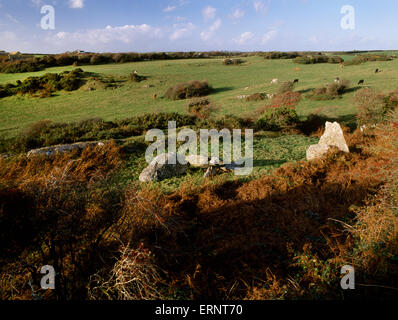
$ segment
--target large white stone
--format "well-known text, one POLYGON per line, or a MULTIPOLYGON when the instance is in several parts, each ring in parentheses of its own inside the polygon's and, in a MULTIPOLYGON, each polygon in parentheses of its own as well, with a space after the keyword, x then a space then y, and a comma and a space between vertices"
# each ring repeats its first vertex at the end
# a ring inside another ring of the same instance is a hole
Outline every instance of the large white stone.
POLYGON ((151 162, 140 174, 139 179, 142 182, 146 182, 159 181, 184 174, 188 168, 188 164, 185 160, 185 157, 176 153, 172 152, 168 153, 162 154, 154 158, 151 162))
POLYGON ((319 144, 325 144, 323 145, 333 146, 337 147, 341 151, 349 153, 349 149, 345 139, 343 131, 340 125, 336 122, 332 123, 330 122, 326 122, 326 127, 325 132, 320 139, 319 144))
POLYGON ((186 160, 192 167, 207 168, 209 164, 209 158, 201 155, 190 155, 185 157, 186 160))
POLYGON ((336 122, 332 123, 330 122, 326 122, 326 127, 325 132, 320 139, 319 143, 315 145, 311 145, 307 150, 306 155, 308 161, 320 158, 326 154, 331 147, 335 147, 344 152, 349 153, 349 149, 345 139, 343 131, 340 125, 336 122))
POLYGON ((317 144, 315 145, 311 145, 308 149, 306 153, 306 156, 308 161, 320 158, 327 153, 330 148, 328 145, 322 144, 317 144))

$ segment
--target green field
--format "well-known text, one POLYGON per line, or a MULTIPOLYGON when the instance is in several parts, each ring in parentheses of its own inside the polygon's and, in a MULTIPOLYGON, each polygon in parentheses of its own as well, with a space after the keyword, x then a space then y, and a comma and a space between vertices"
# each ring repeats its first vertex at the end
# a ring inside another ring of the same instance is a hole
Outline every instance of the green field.
MULTIPOLYGON (((208 97, 218 108, 219 114, 234 114, 242 117, 265 105, 267 101, 251 102, 237 99, 237 95, 246 95, 254 93, 275 93, 283 81, 300 79, 294 90, 304 93, 296 112, 303 118, 310 113, 318 113, 347 125, 355 124, 356 109, 353 102, 353 98, 358 80, 365 79, 365 85, 384 92, 392 91, 398 87, 398 60, 387 62, 371 62, 340 69, 339 65, 329 64, 301 65, 295 64, 290 60, 266 60, 260 57, 244 58, 245 63, 238 66, 224 66, 221 59, 210 59, 159 61, 91 66, 82 66, 83 71, 97 74, 107 79, 113 79, 119 87, 90 91, 80 90, 69 92, 57 92, 54 97, 41 99, 20 95, 0 99, 0 136, 13 137, 30 125, 40 120, 49 120, 57 122, 69 122, 92 118, 102 118, 106 120, 122 119, 146 113, 167 112, 186 112, 187 100, 173 101, 162 97, 168 88, 184 81, 207 79, 216 91, 208 97), (316 101, 305 98, 306 92, 331 82, 336 78, 351 80, 351 90, 339 99, 324 101, 316 101), (148 79, 137 84, 128 80, 128 76, 134 70, 148 79), (279 78, 279 85, 270 85, 272 78, 279 78), (373 73, 376 68, 383 70, 378 74, 373 73), (153 97, 155 93, 158 97, 155 101, 153 97)), ((317 138, 303 135, 284 135, 280 133, 256 132, 254 144, 254 167, 250 180, 271 171, 287 162, 304 159, 308 146, 317 142, 317 138)), ((138 176, 147 164, 142 153, 127 160, 125 168, 119 172, 117 182, 127 185, 138 181, 138 176)), ((199 185, 203 175, 203 171, 191 169, 185 177, 177 177, 157 183, 164 191, 173 191, 184 181, 192 179, 199 185)), ((71 66, 67 67, 50 68, 40 72, 20 74, 0 74, 0 84, 22 80, 30 76, 39 76, 49 72, 58 73, 75 68, 71 66)), ((141 139, 144 137, 133 137, 122 142, 128 144, 130 140, 141 139)), ((226 174, 226 179, 233 179, 233 174, 226 174)))
MULTIPOLYGON (((230 113, 243 116, 265 104, 264 102, 246 102, 235 98, 239 95, 244 95, 258 92, 273 93, 278 89, 278 85, 270 85, 272 78, 278 78, 280 83, 287 80, 301 79, 295 90, 304 92, 331 82, 336 77, 349 79, 354 88, 359 79, 365 79, 365 85, 385 92, 398 88, 398 60, 387 62, 372 62, 340 69, 338 65, 328 64, 304 65, 293 64, 291 60, 265 60, 260 57, 244 58, 245 64, 238 66, 224 66, 221 59, 206 59, 140 62, 136 63, 89 66, 82 66, 84 71, 97 73, 123 80, 134 70, 149 78, 142 83, 122 82, 120 87, 116 89, 98 90, 90 92, 80 90, 72 92, 60 92, 54 97, 43 99, 24 96, 16 96, 0 99, 0 133, 11 137, 21 130, 36 121, 46 119, 59 122, 67 122, 96 117, 100 117, 106 120, 120 119, 148 112, 168 112, 172 111, 185 112, 186 101, 172 101, 162 98, 167 88, 183 81, 207 79, 216 90, 209 98, 218 106, 221 113, 230 113), (374 74, 375 67, 384 71, 379 74, 374 74), (155 101, 152 94, 157 94, 159 98, 155 101), (143 88, 147 84, 152 84, 152 88, 143 88), (297 66, 301 71, 294 71, 297 66)), ((297 109, 299 115, 303 116, 316 111, 331 117, 341 118, 342 122, 352 120, 356 111, 352 101, 354 91, 347 94, 341 99, 329 101, 314 101, 303 98, 297 109)), ((0 84, 22 80, 30 76, 35 76, 50 72, 60 72, 73 69, 73 67, 57 67, 34 73, 8 74, 0 74, 0 84)))

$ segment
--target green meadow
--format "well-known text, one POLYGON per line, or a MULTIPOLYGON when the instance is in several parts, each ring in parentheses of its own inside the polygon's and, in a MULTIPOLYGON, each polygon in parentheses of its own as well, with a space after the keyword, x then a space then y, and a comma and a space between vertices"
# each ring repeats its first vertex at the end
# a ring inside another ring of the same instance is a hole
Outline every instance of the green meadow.
MULTIPOLYGON (((297 108, 298 114, 303 117, 311 113, 316 112, 346 122, 353 121, 356 111, 352 101, 357 82, 361 79, 365 79, 365 85, 386 92, 398 88, 398 60, 387 62, 371 62, 356 66, 349 66, 341 70, 339 65, 329 64, 301 65, 295 64, 290 60, 266 60, 260 57, 244 58, 245 63, 237 66, 224 66, 221 59, 208 59, 157 61, 90 66, 82 66, 83 70, 114 79, 119 84, 118 88, 87 91, 58 92, 54 97, 41 99, 27 96, 16 96, 0 99, 0 133, 6 136, 13 136, 31 124, 43 119, 59 122, 67 122, 90 118, 102 118, 106 120, 121 119, 149 112, 186 112, 187 101, 175 101, 167 100, 163 96, 167 88, 188 80, 207 80, 216 90, 209 98, 218 106, 219 113, 243 116, 248 115, 256 109, 264 105, 265 101, 251 102, 236 99, 237 95, 246 95, 254 93, 275 93, 280 85, 271 85, 270 81, 275 78, 279 78, 279 84, 286 80, 300 79, 294 90, 304 93, 333 81, 335 77, 351 80, 352 90, 340 99, 328 101, 315 101, 303 98, 297 108), (129 74, 136 69, 140 75, 148 76, 147 80, 139 83, 127 81, 129 74), (373 73, 376 68, 383 70, 380 74, 373 73), (154 93, 159 98, 153 99, 154 93), (144 86, 150 84, 150 89, 144 86)), ((51 68, 38 72, 14 74, 0 74, 0 84, 13 83, 31 76, 38 76, 47 73, 58 73, 75 68, 71 66, 51 68)))

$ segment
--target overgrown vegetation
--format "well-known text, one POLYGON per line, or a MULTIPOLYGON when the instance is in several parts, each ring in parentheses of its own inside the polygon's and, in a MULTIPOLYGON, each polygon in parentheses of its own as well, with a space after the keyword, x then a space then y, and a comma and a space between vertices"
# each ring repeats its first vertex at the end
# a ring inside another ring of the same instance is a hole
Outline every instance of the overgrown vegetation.
POLYGON ((356 132, 345 136, 352 152, 348 154, 331 151, 321 160, 286 164, 272 174, 249 182, 218 179, 198 185, 188 181, 172 194, 164 194, 157 188, 132 185, 124 190, 112 178, 123 161, 121 151, 112 144, 87 150, 80 154, 59 155, 52 158, 35 157, 29 158, 0 159, 0 233, 4 249, 0 254, 1 278, 0 295, 2 299, 283 299, 393 298, 398 284, 398 271, 396 262, 398 254, 397 169, 398 152, 396 118, 367 135, 356 132), (356 269, 356 289, 348 293, 340 289, 340 267, 348 263, 356 269), (40 267, 47 264, 53 265, 57 271, 55 291, 40 290, 40 267))
POLYGON ((344 61, 344 59, 338 56, 317 55, 305 55, 307 56, 302 56, 296 57, 293 61, 294 63, 303 64, 308 64, 327 63, 336 64, 345 62, 344 61))
POLYGON ((392 112, 398 108, 398 90, 393 91, 388 94, 384 94, 373 89, 369 88, 365 88, 356 92, 354 96, 354 102, 358 109, 358 113, 357 116, 359 124, 364 125, 374 125, 382 122, 386 120, 390 117, 392 112))
POLYGON ((306 97, 313 100, 319 100, 317 101, 326 100, 332 100, 340 97, 349 90, 350 82, 347 80, 339 80, 336 82, 331 83, 326 86, 318 88, 315 89, 310 92, 306 97))
POLYGON ((178 126, 195 125, 196 117, 174 113, 161 113, 157 114, 149 113, 144 115, 117 121, 105 121, 99 118, 95 119, 88 119, 73 123, 53 123, 50 121, 40 121, 30 126, 16 138, 0 139, 0 152, 6 152, 17 153, 26 152, 32 149, 56 145, 87 141, 92 141, 116 139, 121 139, 134 136, 139 136, 143 134, 148 130, 154 128, 164 129, 168 128, 168 121, 176 121, 178 126))
POLYGON ((260 118, 257 123, 258 128, 262 130, 273 131, 279 131, 284 130, 295 127, 299 123, 299 119, 297 114, 295 110, 291 108, 283 107, 277 108, 269 108, 260 118))
POLYGON ((239 65, 243 63, 244 63, 244 61, 240 59, 236 58, 233 59, 229 58, 228 59, 224 59, 223 62, 224 65, 239 65))
POLYGON ((291 81, 287 81, 282 83, 278 90, 278 94, 284 94, 288 92, 292 92, 294 89, 294 83, 291 81))
POLYGON ((301 54, 297 52, 280 52, 276 51, 278 52, 268 52, 264 54, 264 58, 267 59, 293 59, 300 56, 301 54))
POLYGON ((200 119, 209 119, 211 115, 215 112, 217 108, 207 99, 205 98, 201 98, 203 99, 195 99, 189 102, 187 109, 188 114, 189 114, 200 119))
POLYGON ((263 93, 256 93, 249 95, 245 100, 249 102, 252 101, 261 101, 266 99, 266 95, 263 93))
POLYGON ((361 55, 356 55, 352 60, 348 61, 345 62, 344 65, 349 66, 355 65, 359 65, 363 63, 374 61, 390 61, 394 58, 393 57, 388 55, 382 54, 378 55, 372 54, 365 54, 361 55))
POLYGON ((166 91, 165 96, 166 98, 174 100, 186 99, 195 97, 199 97, 209 95, 214 89, 209 85, 207 80, 197 81, 192 79, 192 81, 181 83, 173 87, 171 87, 166 91))
POLYGON ((21 82, 18 80, 16 85, 12 84, 0 85, 0 98, 20 94, 27 94, 43 98, 51 96, 54 92, 62 90, 70 91, 77 90, 83 83, 84 73, 82 69, 78 68, 70 72, 66 71, 60 74, 48 73, 40 77, 30 77, 21 82))

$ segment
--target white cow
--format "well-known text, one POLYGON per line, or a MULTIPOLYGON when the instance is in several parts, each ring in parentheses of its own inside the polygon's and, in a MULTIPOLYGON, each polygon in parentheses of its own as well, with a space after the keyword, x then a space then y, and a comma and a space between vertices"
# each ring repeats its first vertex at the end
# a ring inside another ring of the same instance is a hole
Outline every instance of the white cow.
POLYGON ((279 80, 276 78, 272 80, 271 83, 272 84, 278 84, 279 80))

